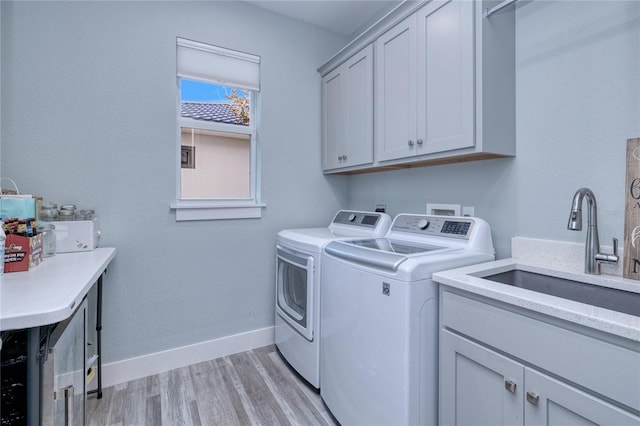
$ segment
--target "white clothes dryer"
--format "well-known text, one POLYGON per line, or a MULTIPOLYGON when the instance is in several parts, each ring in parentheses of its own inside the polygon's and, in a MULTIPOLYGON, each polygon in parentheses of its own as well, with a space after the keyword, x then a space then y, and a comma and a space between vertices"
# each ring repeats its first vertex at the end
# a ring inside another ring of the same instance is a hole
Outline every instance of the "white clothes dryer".
POLYGON ((437 425, 438 285, 431 278, 433 272, 494 260, 494 252, 489 225, 484 220, 476 218, 401 214, 394 219, 391 229, 384 238, 334 241, 326 245, 322 262, 323 281, 321 291, 321 396, 336 419, 343 425, 437 425))
POLYGON ((308 228, 284 230, 277 234, 276 259, 275 343, 280 353, 297 372, 315 388, 320 388, 320 300, 321 276, 321 256, 324 246, 334 240, 368 238, 385 235, 391 223, 391 217, 385 213, 341 210, 337 212, 329 226, 321 228, 308 228))

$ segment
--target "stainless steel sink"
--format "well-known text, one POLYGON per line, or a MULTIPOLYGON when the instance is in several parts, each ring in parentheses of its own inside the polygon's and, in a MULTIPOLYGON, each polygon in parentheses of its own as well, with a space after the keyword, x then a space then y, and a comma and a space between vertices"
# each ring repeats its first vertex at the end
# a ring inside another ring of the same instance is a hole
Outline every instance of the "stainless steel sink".
POLYGON ((594 285, 571 280, 516 269, 482 278, 489 280, 550 295, 599 307, 640 317, 640 293, 635 293, 622 290, 594 285))

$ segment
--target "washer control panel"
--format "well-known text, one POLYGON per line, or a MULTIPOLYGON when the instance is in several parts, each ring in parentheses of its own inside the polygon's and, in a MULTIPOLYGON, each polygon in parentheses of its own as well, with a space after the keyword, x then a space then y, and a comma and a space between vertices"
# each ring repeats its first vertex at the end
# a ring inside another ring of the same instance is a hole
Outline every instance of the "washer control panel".
POLYGON ((475 224, 474 218, 467 218, 443 216, 402 214, 395 217, 392 227, 392 231, 399 231, 425 235, 437 236, 455 238, 469 239, 475 224))

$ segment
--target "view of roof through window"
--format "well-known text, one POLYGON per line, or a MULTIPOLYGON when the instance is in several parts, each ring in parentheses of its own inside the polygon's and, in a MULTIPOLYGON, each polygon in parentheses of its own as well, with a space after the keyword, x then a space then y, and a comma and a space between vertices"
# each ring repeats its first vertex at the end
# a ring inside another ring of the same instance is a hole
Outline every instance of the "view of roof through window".
POLYGON ((182 117, 200 120, 240 125, 250 125, 250 113, 249 109, 250 101, 250 91, 239 89, 232 87, 195 81, 182 78, 180 83, 181 85, 181 113, 182 117))

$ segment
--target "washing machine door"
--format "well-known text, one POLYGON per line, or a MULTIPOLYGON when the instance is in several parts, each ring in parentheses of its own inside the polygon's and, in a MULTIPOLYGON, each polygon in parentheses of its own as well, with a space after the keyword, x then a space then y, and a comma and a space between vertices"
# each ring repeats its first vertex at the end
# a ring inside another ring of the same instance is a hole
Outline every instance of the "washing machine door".
POLYGON ((313 255, 297 252, 281 246, 277 246, 276 282, 277 286, 276 297, 276 312, 281 317, 295 330, 305 337, 309 341, 313 341, 313 311, 314 277, 315 269, 313 255))

